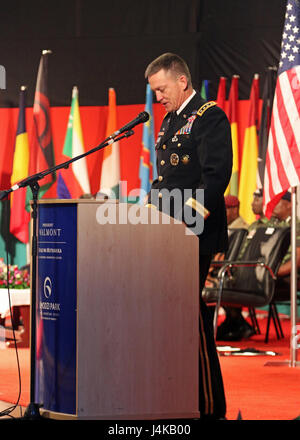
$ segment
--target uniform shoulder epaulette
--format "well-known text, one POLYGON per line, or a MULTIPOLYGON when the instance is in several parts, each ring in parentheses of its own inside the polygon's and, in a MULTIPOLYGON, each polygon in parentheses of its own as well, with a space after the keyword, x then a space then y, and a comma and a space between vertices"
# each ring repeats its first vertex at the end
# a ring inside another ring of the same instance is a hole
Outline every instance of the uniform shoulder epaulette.
POLYGON ((204 104, 198 109, 197 114, 198 116, 202 116, 207 109, 213 106, 217 105, 218 104, 214 101, 209 101, 204 104))

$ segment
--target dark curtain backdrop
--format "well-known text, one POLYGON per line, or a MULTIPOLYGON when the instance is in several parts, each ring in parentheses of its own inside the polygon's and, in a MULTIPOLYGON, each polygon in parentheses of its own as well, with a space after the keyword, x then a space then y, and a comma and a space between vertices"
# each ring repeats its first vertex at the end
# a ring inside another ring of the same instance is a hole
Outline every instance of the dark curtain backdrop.
POLYGON ((53 53, 49 61, 49 93, 51 106, 69 106, 73 84, 79 87, 80 106, 107 105, 108 87, 115 87, 118 105, 145 103, 145 83, 144 68, 153 58, 167 51, 175 52, 185 58, 190 67, 195 88, 199 88, 203 79, 210 80, 211 98, 215 99, 219 77, 223 75, 229 77, 228 90, 232 74, 240 74, 240 99, 248 99, 254 73, 260 73, 263 82, 266 68, 278 64, 286 2, 282 0, 112 0, 105 2, 98 0, 51 0, 50 2, 13 0, 1 3, 0 24, 0 64, 6 68, 6 90, 0 90, 0 107, 18 107, 19 87, 25 83, 28 87, 28 105, 32 106, 38 66, 42 49, 51 49, 53 53))

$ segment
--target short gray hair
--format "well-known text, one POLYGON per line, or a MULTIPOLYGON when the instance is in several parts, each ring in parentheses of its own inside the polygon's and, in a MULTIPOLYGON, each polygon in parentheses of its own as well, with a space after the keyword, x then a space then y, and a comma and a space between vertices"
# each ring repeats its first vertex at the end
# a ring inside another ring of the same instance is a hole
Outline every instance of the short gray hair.
POLYGON ((161 70, 169 71, 173 73, 177 76, 178 75, 185 75, 187 79, 188 87, 191 87, 192 85, 191 75, 188 67, 186 63, 182 58, 175 54, 171 53, 164 53, 151 62, 147 67, 145 71, 145 77, 146 79, 161 70))

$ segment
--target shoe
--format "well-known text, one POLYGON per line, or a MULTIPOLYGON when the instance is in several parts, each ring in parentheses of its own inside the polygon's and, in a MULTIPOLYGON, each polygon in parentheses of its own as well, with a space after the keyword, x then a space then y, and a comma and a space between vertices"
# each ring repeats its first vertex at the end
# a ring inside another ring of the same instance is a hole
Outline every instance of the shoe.
POLYGON ((221 337, 217 335, 217 338, 215 338, 219 341, 237 341, 241 340, 240 332, 238 331, 229 331, 221 336, 221 337))
MULTIPOLYGON (((238 341, 243 339, 247 339, 256 333, 254 329, 248 322, 244 320, 245 321, 241 323, 239 327, 228 329, 226 332, 226 327, 229 328, 225 325, 222 329, 220 325, 220 330, 218 333, 219 327, 217 330, 217 334, 216 338, 217 340, 226 341, 238 341)), ((225 323, 226 319, 224 322, 225 323)))
POLYGON ((256 333, 254 329, 251 325, 247 323, 247 325, 242 328, 240 333, 241 339, 247 339, 254 335, 256 333))
POLYGON ((217 331, 216 339, 219 340, 223 340, 223 337, 229 333, 235 330, 236 327, 232 321, 226 317, 224 321, 218 326, 217 331))
POLYGON ((225 417, 213 415, 209 415, 203 414, 205 415, 200 416, 200 421, 215 421, 219 420, 223 421, 228 419, 224 416, 225 417))

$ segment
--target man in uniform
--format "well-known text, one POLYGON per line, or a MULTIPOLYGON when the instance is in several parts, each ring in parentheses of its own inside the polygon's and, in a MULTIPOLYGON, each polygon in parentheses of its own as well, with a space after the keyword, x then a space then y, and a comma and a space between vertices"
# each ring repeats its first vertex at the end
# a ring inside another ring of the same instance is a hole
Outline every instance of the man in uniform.
MULTIPOLYGON (((277 278, 274 296, 275 300, 290 300, 290 279, 292 263, 291 256, 292 258, 292 246, 291 243, 286 254, 282 261, 277 273, 277 278)), ((276 226, 291 226, 291 216, 292 212, 291 199, 291 194, 288 190, 282 197, 273 210, 272 217, 276 219, 278 223, 275 223, 276 226)), ((299 276, 300 266, 300 222, 297 217, 296 224, 296 262, 298 274, 297 283, 297 290, 300 290, 300 280, 299 276)))
MULTIPOLYGON (((255 333, 254 329, 242 315, 242 307, 233 307, 228 306, 224 307, 225 312, 225 320, 218 326, 216 339, 224 341, 236 341, 249 338, 255 333)), ((268 219, 263 212, 263 193, 262 189, 257 189, 253 194, 252 209, 253 213, 259 217, 249 226, 240 222, 239 211, 237 211, 233 217, 234 221, 230 223, 228 214, 227 216, 229 227, 242 227, 247 229, 248 233, 241 245, 241 248, 237 259, 242 261, 246 249, 258 228, 270 226, 275 226, 275 218, 268 219), (237 219, 239 222, 235 223, 237 219)), ((228 195, 225 199, 226 206, 227 208, 227 204, 235 205, 234 199, 227 199, 228 195)))
POLYGON ((240 216, 239 210, 240 202, 238 198, 238 197, 231 195, 227 195, 225 198, 225 202, 227 221, 228 227, 234 229, 238 228, 236 229, 242 228, 247 229, 248 225, 246 221, 240 216))
MULTIPOLYGON (((290 226, 291 220, 291 196, 290 192, 286 192, 275 207, 270 220, 263 214, 263 193, 260 188, 253 193, 252 211, 260 217, 248 227, 248 233, 243 242, 237 259, 242 260, 246 250, 257 229, 261 227, 283 227, 290 226)), ((254 330, 247 321, 243 317, 241 307, 224 307, 226 314, 225 321, 217 328, 217 340, 228 341, 235 341, 248 338, 254 334, 254 330)), ((275 300, 289 300, 290 294, 291 251, 291 244, 283 259, 276 275, 277 277, 274 296, 275 300)), ((296 240, 297 264, 298 272, 300 267, 300 223, 297 218, 297 235, 296 240)), ((298 290, 300 290, 300 283, 298 277, 298 290)))
POLYGON ((164 199, 166 191, 178 190, 182 195, 179 205, 175 200, 167 213, 182 220, 189 226, 191 216, 197 220, 201 217, 204 223, 203 231, 196 231, 199 238, 200 284, 200 296, 199 331, 200 335, 199 370, 199 403, 200 417, 204 419, 219 419, 225 417, 226 405, 221 372, 213 334, 213 328, 211 316, 203 300, 201 294, 213 254, 226 250, 228 245, 227 226, 224 198, 224 193, 229 182, 232 168, 232 150, 230 125, 225 114, 213 101, 207 102, 193 89, 190 72, 184 60, 175 54, 166 53, 157 58, 146 68, 145 75, 158 101, 162 104, 167 112, 162 123, 156 144, 158 178, 153 182, 148 202, 166 213, 164 199))
POLYGON ((258 228, 262 227, 275 226, 276 221, 273 216, 269 219, 264 215, 263 208, 263 189, 257 189, 253 194, 252 209, 253 213, 257 216, 257 220, 254 221, 248 228, 248 234, 243 243, 240 250, 238 258, 241 259, 247 247, 255 233, 258 228))

